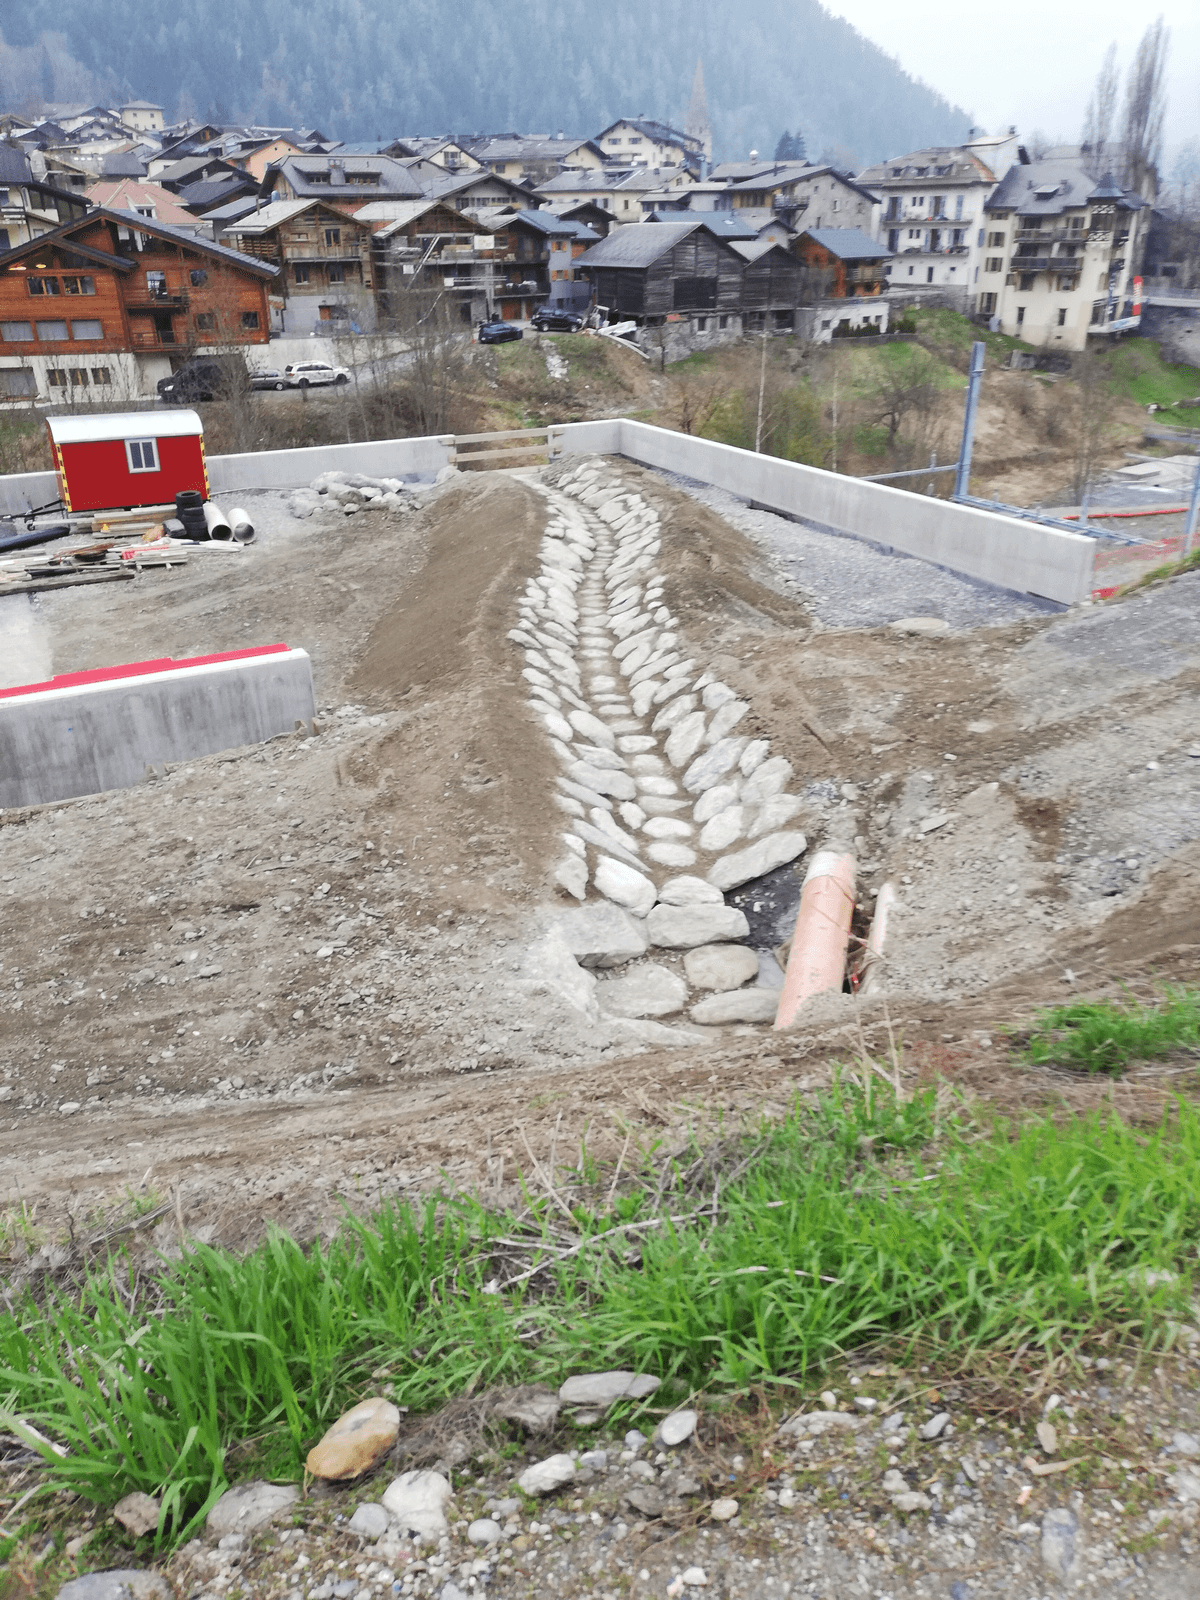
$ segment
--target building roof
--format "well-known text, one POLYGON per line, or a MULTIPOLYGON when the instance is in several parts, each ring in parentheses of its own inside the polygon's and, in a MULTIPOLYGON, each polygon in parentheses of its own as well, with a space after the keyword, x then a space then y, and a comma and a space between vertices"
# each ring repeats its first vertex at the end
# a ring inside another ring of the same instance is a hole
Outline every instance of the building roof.
POLYGON ((204 210, 221 203, 238 194, 255 193, 258 188, 257 182, 246 173, 222 174, 187 185, 178 196, 179 202, 191 211, 204 210))
POLYGON ((256 201, 253 195, 243 194, 232 200, 200 214, 200 221, 217 226, 238 220, 255 211, 256 201))
POLYGON ((239 235, 254 236, 264 235, 317 203, 313 200, 301 200, 273 201, 249 212, 226 230, 239 235))
POLYGON ((597 144, 614 128, 620 126, 628 126, 634 128, 644 136, 660 143, 672 143, 689 150, 701 151, 701 144, 700 140, 666 124, 651 119, 628 117, 620 117, 594 137, 597 144))
POLYGON ((549 197, 564 193, 593 191, 606 193, 611 192, 624 175, 623 171, 604 171, 593 169, 579 169, 560 173, 537 186, 537 194, 549 197))
POLYGON ((795 259, 774 240, 756 238, 752 240, 738 239, 730 241, 733 249, 748 263, 753 263, 772 250, 779 250, 791 260, 795 259))
POLYGON ((92 184, 86 192, 86 198, 97 206, 115 210, 134 210, 141 205, 154 205, 156 219, 184 227, 194 225, 196 219, 180 205, 173 194, 156 184, 131 178, 114 179, 102 179, 92 184))
POLYGON ((533 135, 503 135, 488 138, 472 147, 469 153, 481 162, 536 161, 559 160, 583 146, 589 146, 599 158, 604 153, 591 138, 567 138, 563 136, 533 135))
POLYGON ((442 198, 467 192, 474 187, 482 185, 501 185, 511 197, 527 202, 530 196, 529 190, 512 180, 491 172, 485 168, 477 168, 464 173, 445 173, 439 168, 439 178, 428 176, 423 181, 419 191, 432 198, 442 198))
POLYGON ((112 179, 124 177, 137 178, 146 176, 147 164, 134 150, 126 149, 110 152, 102 157, 101 166, 103 177, 112 179))
POLYGON ((152 412, 142 411, 131 413, 95 413, 71 416, 48 416, 46 420, 51 437, 56 445, 89 442, 118 440, 152 434, 159 437, 201 436, 203 428, 199 414, 193 410, 170 407, 152 412))
POLYGON ((993 183, 996 179, 990 168, 971 149, 961 146, 927 148, 878 163, 858 174, 858 181, 869 186, 886 185, 901 182, 911 184, 914 180, 956 182, 993 183))
POLYGON ((820 229, 803 229, 801 236, 810 238, 835 257, 843 261, 856 260, 878 260, 891 257, 893 253, 858 229, 820 229))
POLYGON ((879 202, 881 196, 867 187, 861 177, 856 178, 852 173, 840 170, 830 165, 808 167, 801 176, 804 182, 820 177, 829 176, 874 204, 879 202))
POLYGON ((1011 167, 986 203, 985 210, 1013 212, 1020 216, 1039 217, 1057 216, 1070 209, 1082 209, 1095 199, 1129 210, 1139 210, 1144 203, 1136 191, 1122 191, 1112 180, 1112 175, 1107 173, 1099 186, 1088 170, 1083 156, 1077 153, 1011 167))
POLYGON ((331 153, 310 153, 285 157, 268 167, 263 186, 269 183, 274 172, 282 175, 297 197, 355 199, 366 203, 373 195, 399 198, 417 198, 422 192, 420 185, 402 163, 393 158, 381 155, 367 156, 345 155, 336 150, 331 153), (340 183, 334 180, 339 167, 346 181, 340 183), (374 182, 363 181, 374 177, 374 182))
POLYGON ((565 219, 552 212, 542 210, 522 209, 509 214, 500 225, 507 226, 516 223, 525 224, 544 236, 572 237, 594 242, 600 237, 580 222, 565 219))
POLYGON ((190 183, 199 182, 206 174, 206 169, 215 165, 232 172, 237 170, 218 152, 212 150, 180 159, 157 173, 156 180, 166 186, 187 187, 190 183))
POLYGON ((24 151, 0 142, 0 182, 19 185, 27 183, 32 176, 28 158, 24 151))
POLYGON ((121 271, 132 271, 138 263, 128 258, 100 251, 73 237, 76 233, 93 226, 98 221, 107 221, 126 229, 167 238, 202 254, 216 256, 262 277, 273 278, 278 275, 278 268, 232 249, 212 242, 186 229, 139 216, 135 218, 126 212, 97 207, 32 240, 23 242, 0 254, 0 265, 28 253, 70 243, 70 249, 88 256, 99 264, 121 271))
POLYGON ((154 103, 141 100, 134 100, 122 104, 118 109, 123 111, 126 110, 147 110, 162 111, 163 107, 154 103))
POLYGON ((608 236, 586 251, 575 263, 577 267, 632 268, 647 268, 700 227, 712 232, 707 222, 698 218, 685 220, 666 220, 654 223, 631 224, 613 229, 608 236))
POLYGON ((815 168, 805 161, 757 161, 753 162, 726 162, 714 166, 710 176, 714 181, 744 184, 748 187, 767 186, 795 181, 801 177, 809 176, 818 170, 832 170, 815 168))

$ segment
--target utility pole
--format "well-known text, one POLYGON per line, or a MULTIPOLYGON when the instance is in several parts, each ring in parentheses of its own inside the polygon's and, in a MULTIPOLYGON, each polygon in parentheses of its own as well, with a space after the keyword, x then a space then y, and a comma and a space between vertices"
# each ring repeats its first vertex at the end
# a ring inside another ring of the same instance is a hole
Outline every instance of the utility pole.
POLYGON ((1196 473, 1193 482, 1185 527, 1182 553, 1185 557, 1191 553, 1195 537, 1200 509, 1200 457, 1198 457, 1196 473))
POLYGON ((986 345, 983 341, 973 342, 964 414, 962 439, 953 493, 953 499, 964 499, 969 493, 969 481, 978 398, 983 374, 986 345))
POLYGON ((840 364, 838 355, 835 351, 833 358, 832 430, 833 435, 831 469, 835 474, 838 470, 838 381, 840 364))
POLYGON ((761 453, 761 442, 765 384, 765 368, 767 344, 766 314, 764 310, 764 325, 762 337, 762 345, 760 365, 760 375, 755 442, 755 453, 761 453))

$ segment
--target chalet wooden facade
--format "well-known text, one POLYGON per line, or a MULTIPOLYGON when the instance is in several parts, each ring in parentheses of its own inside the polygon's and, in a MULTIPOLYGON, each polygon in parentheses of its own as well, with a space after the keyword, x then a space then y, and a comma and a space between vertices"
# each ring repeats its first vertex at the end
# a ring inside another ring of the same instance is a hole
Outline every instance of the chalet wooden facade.
POLYGON ((228 225, 221 237, 247 256, 277 269, 278 277, 272 296, 271 311, 275 331, 295 335, 355 330, 372 331, 375 324, 375 290, 372 224, 324 200, 276 200, 228 225))
POLYGON ((98 388, 113 399, 154 392, 154 384, 199 348, 265 344, 269 337, 268 290, 276 276, 276 269, 153 220, 99 209, 0 255, 0 399, 62 396, 98 388))
POLYGON ((806 301, 809 273, 803 264, 783 246, 767 241, 745 244, 736 240, 730 247, 744 260, 741 305, 745 331, 791 332, 794 327, 794 312, 806 301))
POLYGON ((798 258, 811 268, 828 274, 828 286, 822 293, 832 298, 877 297, 888 288, 887 268, 892 259, 892 252, 857 229, 846 228, 814 229, 801 233, 794 242, 793 249, 798 258))
POLYGON ((616 229, 578 259, 577 266, 593 283, 596 302, 621 318, 656 321, 679 313, 730 315, 740 313, 744 262, 729 244, 716 238, 700 220, 649 223, 616 229))

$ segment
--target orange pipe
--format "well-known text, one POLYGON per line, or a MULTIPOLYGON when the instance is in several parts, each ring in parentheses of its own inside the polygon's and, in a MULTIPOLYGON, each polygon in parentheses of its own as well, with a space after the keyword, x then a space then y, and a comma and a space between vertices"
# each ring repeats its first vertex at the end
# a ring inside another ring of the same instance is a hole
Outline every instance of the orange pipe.
POLYGON ((852 855, 823 850, 814 856, 805 877, 793 940, 775 1022, 776 1029, 790 1027, 805 1000, 826 990, 841 991, 844 980, 848 939, 855 902, 855 863, 852 855))

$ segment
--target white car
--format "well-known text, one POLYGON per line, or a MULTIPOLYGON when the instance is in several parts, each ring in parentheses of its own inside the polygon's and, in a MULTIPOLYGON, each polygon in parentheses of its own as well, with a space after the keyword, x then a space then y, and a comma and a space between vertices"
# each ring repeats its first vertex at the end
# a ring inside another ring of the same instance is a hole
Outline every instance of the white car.
POLYGON ((289 385, 304 388, 311 386, 332 384, 343 385, 350 381, 350 373, 345 369, 322 362, 306 362, 285 366, 284 375, 289 385))

